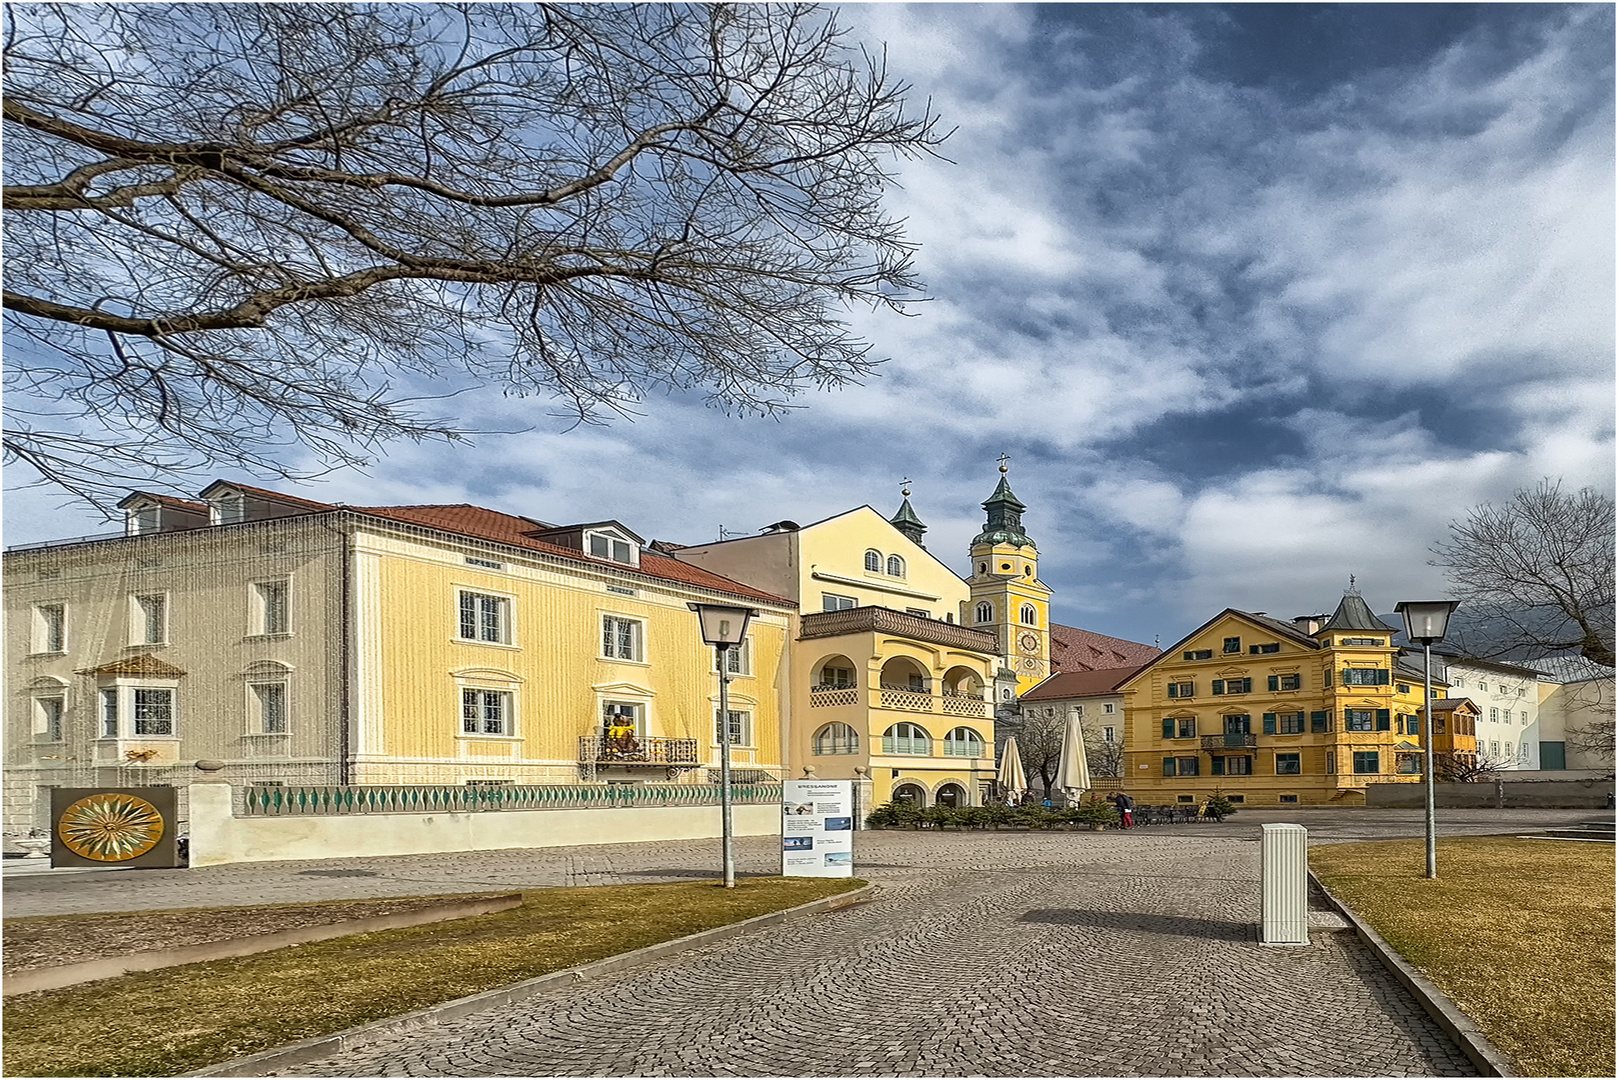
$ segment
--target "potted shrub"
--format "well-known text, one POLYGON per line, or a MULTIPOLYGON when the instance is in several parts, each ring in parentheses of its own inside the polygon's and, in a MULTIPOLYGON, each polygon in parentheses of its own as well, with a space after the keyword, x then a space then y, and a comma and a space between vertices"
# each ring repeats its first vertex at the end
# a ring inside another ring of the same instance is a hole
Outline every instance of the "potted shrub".
POLYGON ((1092 831, 1103 831, 1109 825, 1116 825, 1119 821, 1118 811, 1112 804, 1104 802, 1096 795, 1092 793, 1086 803, 1073 811, 1077 820, 1082 821, 1092 831))
POLYGON ((1224 817, 1234 815, 1237 811, 1236 806, 1217 787, 1204 807, 1204 816, 1212 818, 1217 822, 1222 821, 1224 817))

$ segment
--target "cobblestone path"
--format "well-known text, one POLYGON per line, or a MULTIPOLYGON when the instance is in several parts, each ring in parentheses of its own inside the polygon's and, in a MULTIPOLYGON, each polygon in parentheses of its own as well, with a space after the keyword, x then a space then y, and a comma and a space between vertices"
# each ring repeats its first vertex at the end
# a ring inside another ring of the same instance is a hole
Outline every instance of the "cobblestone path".
POLYGON ((1418 1076, 1474 1074, 1468 1063, 1368 952, 1347 933, 1317 933, 1308 947, 1266 948, 1257 945, 1258 844, 1209 834, 1063 834, 862 836, 862 875, 880 885, 875 902, 774 927, 303 1066, 285 1075, 588 1076, 1418 1076))

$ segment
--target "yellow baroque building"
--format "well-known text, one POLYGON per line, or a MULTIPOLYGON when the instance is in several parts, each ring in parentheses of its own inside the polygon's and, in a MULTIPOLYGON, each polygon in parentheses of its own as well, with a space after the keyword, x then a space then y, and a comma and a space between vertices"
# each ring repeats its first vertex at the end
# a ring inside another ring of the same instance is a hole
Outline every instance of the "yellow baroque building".
MULTIPOLYGON (((1422 672, 1402 659, 1391 629, 1376 617, 1352 586, 1332 615, 1301 616, 1291 623, 1233 609, 1222 611, 1119 686, 1128 719, 1123 787, 1139 801, 1152 805, 1201 804, 1216 791, 1248 805, 1363 804, 1367 783, 1417 781, 1421 773, 1422 672)), ((1452 721, 1439 749, 1448 753, 1476 753, 1471 736, 1456 732, 1452 721)), ((1442 698, 1446 684, 1435 677, 1435 697, 1442 698)))
POLYGON ((869 781, 868 798, 879 804, 899 797, 924 805, 975 805, 983 803, 994 777, 993 690, 999 677, 1008 696, 1013 685, 1002 676, 1001 640, 992 624, 979 628, 962 625, 977 591, 923 546, 924 526, 909 503, 908 494, 892 520, 866 505, 804 526, 787 520, 768 527, 761 535, 681 548, 674 552, 682 559, 792 600, 798 612, 796 636, 789 648, 791 678, 789 760, 821 777, 869 781))

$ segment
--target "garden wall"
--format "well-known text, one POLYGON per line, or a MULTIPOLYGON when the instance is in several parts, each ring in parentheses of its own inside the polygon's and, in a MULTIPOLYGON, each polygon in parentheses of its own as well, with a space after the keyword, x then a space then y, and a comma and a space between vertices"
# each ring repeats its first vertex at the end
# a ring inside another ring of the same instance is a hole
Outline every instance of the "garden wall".
MULTIPOLYGON (((1578 780, 1528 781, 1433 784, 1435 805, 1444 808, 1606 808, 1614 792, 1614 780, 1578 780)), ((1366 785, 1367 807, 1414 808, 1425 805, 1424 785, 1397 782, 1366 785)))
MULTIPOLYGON (((624 807, 476 812, 406 813, 268 817, 238 817, 233 814, 230 784, 202 783, 190 785, 190 866, 248 862, 420 854, 615 843, 717 838, 722 834, 719 806, 624 807)), ((738 804, 733 807, 734 835, 779 835, 782 821, 779 801, 760 804, 738 804)))

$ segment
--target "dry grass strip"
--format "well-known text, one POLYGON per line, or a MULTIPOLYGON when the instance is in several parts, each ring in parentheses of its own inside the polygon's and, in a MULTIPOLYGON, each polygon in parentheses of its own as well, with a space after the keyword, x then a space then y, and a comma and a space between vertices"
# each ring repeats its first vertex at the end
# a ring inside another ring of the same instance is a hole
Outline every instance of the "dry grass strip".
POLYGON ((1525 1076, 1614 1076, 1614 846, 1594 843, 1562 843, 1501 837, 1439 839, 1437 881, 1425 879, 1424 840, 1322 845, 1310 848, 1310 864, 1324 884, 1448 995, 1495 1045, 1513 1058, 1525 1076))
POLYGON ((536 890, 525 894, 524 906, 506 912, 295 946, 250 957, 176 967, 8 999, 4 1012, 4 1072, 10 1076, 166 1076, 470 995, 855 889, 866 884, 856 879, 762 879, 742 879, 732 891, 708 882, 536 890))

